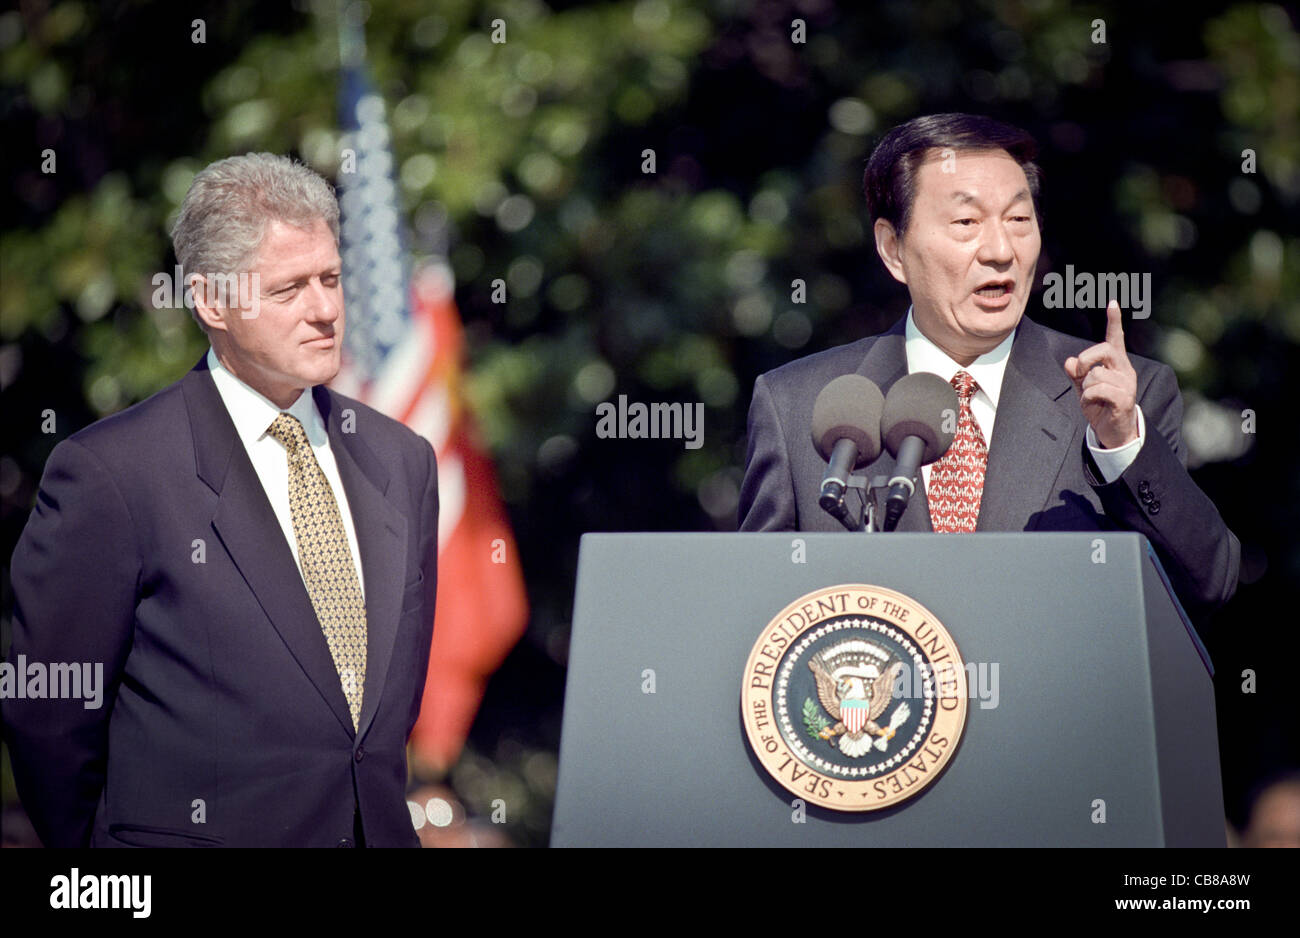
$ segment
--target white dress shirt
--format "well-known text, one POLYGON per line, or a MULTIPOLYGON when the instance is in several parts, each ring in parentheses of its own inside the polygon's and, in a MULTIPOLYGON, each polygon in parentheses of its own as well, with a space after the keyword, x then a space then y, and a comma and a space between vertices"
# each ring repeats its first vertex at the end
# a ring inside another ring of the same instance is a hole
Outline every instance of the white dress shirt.
MULTIPOLYGON (((978 386, 971 399, 971 414, 981 431, 987 447, 991 443, 1001 386, 1014 338, 1014 332, 993 349, 963 368, 920 332, 914 321, 913 312, 909 307, 905 327, 905 348, 908 372, 932 372, 950 383, 958 371, 964 370, 970 374, 978 386)), ((1111 449, 1100 448, 1092 427, 1086 429, 1086 443, 1106 483, 1112 482, 1120 476, 1136 458, 1145 438, 1144 418, 1139 405, 1137 409, 1138 438, 1122 446, 1111 449)), ((928 491, 931 465, 921 467, 928 491)))
MULTIPOLYGON (((207 363, 217 389, 266 494, 301 573, 298 548, 293 528, 288 489, 288 466, 286 448, 266 431, 282 411, 274 403, 236 377, 223 367, 210 347, 207 357, 207 363)), ((309 390, 304 390, 286 412, 297 418, 302 424, 316 460, 330 485, 341 515, 358 580, 364 600, 364 582, 356 533, 346 494, 330 447, 326 429, 309 390)))

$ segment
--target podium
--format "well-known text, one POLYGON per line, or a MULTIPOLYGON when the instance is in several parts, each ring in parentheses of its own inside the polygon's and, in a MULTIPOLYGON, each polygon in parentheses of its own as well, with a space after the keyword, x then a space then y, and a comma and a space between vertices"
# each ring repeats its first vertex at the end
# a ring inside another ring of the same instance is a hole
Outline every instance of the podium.
POLYGON ((1211 664, 1146 539, 1135 533, 789 534, 587 534, 581 542, 551 844, 557 846, 1225 846, 1224 820, 1211 664), (953 638, 970 675, 964 729, 946 765, 913 797, 878 811, 845 812, 806 802, 769 774, 748 741, 741 701, 747 659, 776 615, 802 596, 843 584, 864 584, 902 593, 933 614, 953 638))

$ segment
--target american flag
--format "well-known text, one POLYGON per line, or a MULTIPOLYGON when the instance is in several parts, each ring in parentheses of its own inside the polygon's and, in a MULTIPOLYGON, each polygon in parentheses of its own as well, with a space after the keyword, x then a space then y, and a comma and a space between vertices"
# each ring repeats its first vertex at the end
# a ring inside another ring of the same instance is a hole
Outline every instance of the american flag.
POLYGON ((439 498, 439 572, 434 634, 424 698, 411 743, 416 768, 442 772, 454 762, 464 744, 488 679, 526 628, 528 608, 518 556, 489 458, 477 444, 459 394, 463 333, 453 294, 453 278, 444 258, 425 261, 411 274, 384 101, 369 82, 364 63, 364 42, 359 23, 345 14, 340 21, 340 46, 343 69, 340 97, 343 163, 338 178, 341 213, 340 245, 346 311, 344 366, 333 387, 402 422, 431 442, 437 455, 439 498))

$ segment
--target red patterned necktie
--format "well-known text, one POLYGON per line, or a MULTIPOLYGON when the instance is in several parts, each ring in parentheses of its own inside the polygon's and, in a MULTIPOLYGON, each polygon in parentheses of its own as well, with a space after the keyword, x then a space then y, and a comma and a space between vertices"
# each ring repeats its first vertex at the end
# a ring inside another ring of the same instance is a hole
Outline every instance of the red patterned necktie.
POLYGON ((987 463, 987 447, 979 426, 973 418, 970 402, 977 385, 972 376, 964 371, 957 371, 951 382, 959 395, 960 409, 956 433, 952 445, 941 459, 934 464, 930 474, 927 495, 933 530, 937 533, 974 532, 978 517, 987 463))

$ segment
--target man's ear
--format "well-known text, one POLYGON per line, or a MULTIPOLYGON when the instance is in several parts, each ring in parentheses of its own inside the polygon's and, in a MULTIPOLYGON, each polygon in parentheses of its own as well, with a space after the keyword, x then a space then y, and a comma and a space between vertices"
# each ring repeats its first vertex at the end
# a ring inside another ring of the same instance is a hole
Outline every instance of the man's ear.
POLYGON ((886 267, 894 278, 901 283, 906 284, 906 279, 901 258, 901 240, 895 231, 894 226, 888 220, 881 218, 876 220, 873 228, 877 252, 886 267))
POLYGON ((216 304, 216 295, 217 291, 208 289, 208 283, 202 275, 194 274, 189 279, 189 286, 193 299, 196 316, 203 322, 206 331, 227 331, 227 326, 221 310, 216 304))

